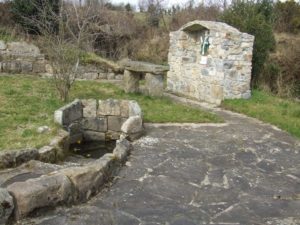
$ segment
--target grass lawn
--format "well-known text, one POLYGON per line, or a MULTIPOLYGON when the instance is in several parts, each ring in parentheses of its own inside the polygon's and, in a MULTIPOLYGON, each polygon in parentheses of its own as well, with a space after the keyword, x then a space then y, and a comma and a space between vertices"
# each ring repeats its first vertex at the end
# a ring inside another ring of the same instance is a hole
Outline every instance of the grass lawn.
MULTIPOLYGON (((7 149, 29 147, 39 147, 49 143, 50 139, 55 135, 59 127, 53 123, 53 115, 54 111, 64 105, 59 99, 52 83, 50 80, 27 76, 13 76, 0 76, 0 149, 7 149), (41 134, 37 133, 37 128, 45 125, 51 127, 51 132, 46 134, 41 134)), ((77 81, 71 91, 70 101, 76 98, 86 98, 105 99, 109 98, 124 99, 134 99, 140 104, 144 113, 144 120, 147 122, 221 122, 223 121, 215 115, 193 108, 174 103, 170 100, 165 98, 154 98, 146 96, 134 94, 126 94, 121 90, 112 84, 89 81, 77 81)))
POLYGON ((280 98, 264 92, 255 90, 253 92, 252 98, 248 100, 244 100, 240 99, 236 100, 225 100, 222 105, 224 108, 241 113, 245 114, 249 116, 254 117, 262 121, 267 122, 287 131, 296 137, 300 138, 300 103, 295 101, 280 98))

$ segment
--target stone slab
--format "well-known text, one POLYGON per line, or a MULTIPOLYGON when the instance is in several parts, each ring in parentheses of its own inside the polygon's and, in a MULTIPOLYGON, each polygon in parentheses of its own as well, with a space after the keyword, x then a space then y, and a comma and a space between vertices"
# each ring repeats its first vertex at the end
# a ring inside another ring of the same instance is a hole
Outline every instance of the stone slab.
POLYGON ((81 101, 77 99, 72 102, 55 111, 54 116, 54 118, 55 122, 59 124, 64 126, 69 124, 83 117, 83 110, 81 101))
POLYGON ((159 65, 146 62, 136 61, 126 61, 128 62, 124 62, 124 66, 126 70, 137 72, 144 72, 149 73, 160 74, 169 70, 169 67, 167 66, 159 65))
POLYGON ((116 116, 108 116, 107 119, 108 123, 107 121, 108 127, 107 125, 108 130, 120 132, 121 130, 121 128, 123 124, 127 119, 128 118, 124 118, 116 116))

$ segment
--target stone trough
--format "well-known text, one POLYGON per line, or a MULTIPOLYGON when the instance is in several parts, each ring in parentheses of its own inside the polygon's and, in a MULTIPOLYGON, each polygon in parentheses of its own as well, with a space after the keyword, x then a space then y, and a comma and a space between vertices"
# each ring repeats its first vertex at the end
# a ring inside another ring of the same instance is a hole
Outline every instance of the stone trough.
POLYGON ((111 99, 98 101, 93 99, 87 100, 76 100, 69 104, 59 109, 55 113, 55 121, 63 126, 64 130, 50 144, 39 149, 29 149, 21 151, 5 151, 0 153, 0 169, 12 167, 10 169, 0 170, 0 224, 5 224, 15 219, 18 220, 27 216, 41 208, 57 206, 58 205, 77 203, 86 201, 92 196, 98 193, 104 185, 118 173, 120 167, 126 160, 132 149, 132 146, 129 140, 134 140, 143 134, 143 130, 142 112, 137 102, 126 100, 115 100, 111 99), (85 143, 107 141, 112 141, 116 142, 114 147, 110 153, 100 153, 101 157, 87 158, 70 154, 70 146, 85 143))

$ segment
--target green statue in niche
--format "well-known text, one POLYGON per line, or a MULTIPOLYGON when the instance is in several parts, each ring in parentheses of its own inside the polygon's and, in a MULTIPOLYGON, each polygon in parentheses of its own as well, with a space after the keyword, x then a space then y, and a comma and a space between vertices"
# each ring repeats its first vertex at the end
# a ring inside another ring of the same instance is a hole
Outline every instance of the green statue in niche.
POLYGON ((201 40, 201 55, 206 55, 210 45, 209 40, 209 36, 207 31, 206 30, 204 37, 202 35, 201 40))

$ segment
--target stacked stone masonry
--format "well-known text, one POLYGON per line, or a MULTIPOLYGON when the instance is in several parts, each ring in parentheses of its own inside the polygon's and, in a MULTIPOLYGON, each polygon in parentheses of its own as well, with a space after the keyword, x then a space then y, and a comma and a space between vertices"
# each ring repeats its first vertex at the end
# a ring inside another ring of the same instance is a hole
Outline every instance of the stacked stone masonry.
POLYGON ((167 75, 167 89, 172 92, 181 94, 203 101, 219 105, 223 99, 246 98, 251 97, 250 86, 252 63, 252 56, 254 36, 240 32, 236 29, 224 23, 208 21, 194 21, 185 25, 177 31, 170 33, 170 46, 168 58, 170 69, 167 75), (205 40, 210 44, 204 48, 205 40))
POLYGON ((18 73, 31 74, 46 73, 46 63, 44 55, 40 52, 39 48, 34 45, 23 42, 12 42, 6 43, 0 40, 0 72, 7 73, 18 73))
MULTIPOLYGON (((38 74, 50 76, 53 74, 53 69, 49 63, 45 59, 45 57, 37 46, 24 42, 10 42, 6 43, 0 40, 0 73, 9 73, 32 74, 38 74)), ((91 80, 123 80, 123 74, 120 72, 115 72, 109 68, 104 68, 97 66, 85 65, 81 65, 79 69, 77 77, 78 79, 91 80)))
POLYGON ((129 138, 134 139, 140 136, 143 132, 142 114, 141 109, 136 101, 124 100, 116 100, 112 99, 104 100, 87 99, 85 100, 76 100, 69 104, 55 111, 55 121, 65 127, 65 129, 70 133, 70 143, 74 143, 83 140, 87 141, 112 140, 116 140, 120 138, 121 134, 127 135, 129 138))

